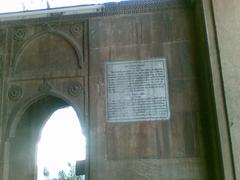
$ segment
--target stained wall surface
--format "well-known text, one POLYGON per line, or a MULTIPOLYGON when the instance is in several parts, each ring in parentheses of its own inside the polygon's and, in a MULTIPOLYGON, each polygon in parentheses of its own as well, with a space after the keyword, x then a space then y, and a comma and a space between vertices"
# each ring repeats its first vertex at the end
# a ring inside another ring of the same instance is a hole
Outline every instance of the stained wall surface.
MULTIPOLYGON (((6 25, 0 29, 0 37, 3 43, 0 44, 1 91, 1 112, 0 117, 1 139, 1 167, 0 174, 3 180, 8 180, 17 176, 8 176, 11 172, 11 164, 17 169, 15 158, 10 158, 15 149, 14 142, 20 138, 17 132, 18 127, 28 128, 22 122, 24 112, 40 99, 50 95, 61 99, 73 106, 81 119, 88 141, 88 160, 87 168, 89 180, 177 180, 181 179, 188 180, 192 179, 201 180, 217 178, 217 170, 213 162, 211 148, 213 144, 208 136, 211 130, 208 125, 210 114, 204 110, 205 102, 203 97, 207 96, 202 92, 200 62, 204 61, 199 54, 196 28, 193 9, 180 2, 180 6, 168 6, 140 13, 112 14, 98 16, 58 18, 53 19, 25 21, 19 26, 19 23, 6 25), (163 121, 159 119, 153 121, 146 119, 140 122, 109 123, 106 119, 106 98, 107 94, 105 74, 106 62, 110 62, 130 60, 146 60, 155 58, 165 58, 168 72, 169 97, 171 115, 169 120, 163 121)), ((22 175, 22 180, 31 179, 34 175, 30 172, 26 172, 26 177, 22 175)), ((29 128, 34 127, 29 124, 29 128)))
MULTIPOLYGON (((92 148, 90 150, 90 178, 97 179, 114 179, 118 180, 129 179, 161 179, 165 180, 176 179, 208 179, 209 175, 207 169, 205 160, 204 149, 203 135, 207 128, 202 131, 201 126, 204 121, 207 121, 207 116, 203 116, 201 108, 201 97, 199 79, 199 75, 197 69, 199 61, 196 51, 194 21, 191 10, 182 8, 177 9, 167 9, 160 12, 135 15, 127 15, 99 18, 94 18, 89 21, 89 43, 90 50, 89 77, 90 87, 89 91, 90 99, 90 145, 92 148), (105 63, 109 61, 113 62, 116 61, 150 59, 157 57, 165 57, 167 61, 169 80, 169 86, 171 117, 169 121, 152 121, 128 123, 107 123, 106 118, 105 63)), ((214 174, 214 170, 210 173, 214 174)))
POLYGON ((240 133, 239 129, 240 125, 240 113, 239 109, 240 101, 239 88, 240 78, 239 63, 240 49, 239 45, 240 41, 239 36, 240 25, 239 21, 240 17, 240 1, 234 0, 229 2, 222 0, 213 0, 213 8, 215 21, 216 25, 217 37, 219 49, 220 61, 222 69, 222 75, 224 87, 226 101, 226 105, 228 116, 228 120, 230 131, 232 146, 234 163, 236 174, 236 179, 240 179, 240 146, 239 139, 240 133))

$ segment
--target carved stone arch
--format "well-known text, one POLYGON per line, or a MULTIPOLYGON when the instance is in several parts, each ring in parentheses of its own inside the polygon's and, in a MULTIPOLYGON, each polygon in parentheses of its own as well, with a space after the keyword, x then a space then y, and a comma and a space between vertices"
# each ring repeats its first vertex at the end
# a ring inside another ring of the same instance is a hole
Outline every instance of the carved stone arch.
POLYGON ((28 98, 24 101, 20 102, 21 105, 17 106, 18 107, 18 111, 16 108, 11 112, 10 117, 8 118, 13 120, 9 122, 7 130, 8 134, 7 135, 7 140, 15 137, 17 128, 22 119, 22 117, 27 110, 33 105, 38 102, 45 97, 54 97, 65 102, 67 105, 72 106, 78 116, 79 122, 82 128, 82 132, 85 136, 86 134, 86 126, 84 118, 84 113, 82 109, 81 111, 77 104, 62 94, 55 92, 50 92, 46 94, 38 94, 37 96, 28 98))
POLYGON ((38 93, 36 96, 27 98, 24 101, 17 103, 15 107, 21 107, 20 109, 14 108, 10 115, 8 119, 14 119, 9 123, 7 131, 8 133, 5 143, 4 156, 5 161, 4 166, 4 179, 8 180, 17 179, 35 179, 36 173, 36 145, 39 140, 41 131, 51 114, 58 109, 63 107, 72 106, 76 113, 83 131, 82 131, 85 136, 84 127, 84 119, 83 112, 81 112, 79 104, 70 99, 66 95, 56 92, 51 92, 47 93, 38 93))
POLYGON ((73 37, 66 33, 62 31, 58 30, 51 30, 53 29, 46 31, 38 33, 32 36, 28 39, 25 42, 17 52, 15 56, 14 57, 12 67, 12 71, 15 72, 21 58, 21 57, 25 51, 32 43, 37 41, 39 39, 45 35, 49 34, 54 35, 61 38, 67 42, 71 46, 75 53, 77 57, 77 63, 79 68, 82 68, 84 60, 83 51, 83 47, 81 47, 78 43, 73 37))

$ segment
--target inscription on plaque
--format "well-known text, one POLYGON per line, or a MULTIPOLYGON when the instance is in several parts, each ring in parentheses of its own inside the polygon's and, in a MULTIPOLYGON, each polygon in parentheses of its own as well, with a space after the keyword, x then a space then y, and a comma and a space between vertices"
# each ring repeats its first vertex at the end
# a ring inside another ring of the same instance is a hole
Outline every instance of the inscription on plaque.
POLYGON ((169 99, 168 92, 168 83, 166 61, 165 59, 154 59, 150 60, 145 60, 113 62, 108 62, 106 65, 106 91, 107 119, 108 122, 119 122, 140 121, 163 120, 168 120, 170 117, 169 99))

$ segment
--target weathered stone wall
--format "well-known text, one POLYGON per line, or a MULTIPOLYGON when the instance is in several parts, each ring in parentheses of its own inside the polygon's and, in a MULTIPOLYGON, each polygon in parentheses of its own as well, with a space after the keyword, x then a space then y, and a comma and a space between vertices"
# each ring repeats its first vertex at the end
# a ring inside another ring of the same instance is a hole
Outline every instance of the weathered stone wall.
POLYGON ((210 117, 212 112, 206 110, 207 97, 212 95, 208 92, 202 91, 201 83, 204 72, 201 71, 201 64, 207 61, 198 49, 198 32, 195 25, 194 9, 179 0, 161 4, 159 9, 148 5, 145 11, 137 6, 126 10, 110 8, 110 13, 106 16, 66 17, 52 19, 24 21, 7 24, 1 28, 0 35, 3 39, 0 45, 0 58, 3 54, 3 69, 1 77, 1 88, 0 131, 2 135, 1 154, 1 177, 5 180, 14 179, 16 174, 9 176, 11 165, 16 169, 15 158, 9 158, 14 151, 10 149, 17 132, 17 127, 21 127, 22 117, 29 107, 46 95, 55 96, 73 105, 83 121, 88 141, 89 180, 136 180, 149 179, 153 180, 198 179, 215 179, 219 180, 222 175, 218 167, 214 163, 213 153, 219 154, 211 149, 216 145, 218 140, 217 135, 209 133, 211 130, 208 122, 217 120, 210 117), (106 121, 106 103, 105 64, 110 61, 139 60, 157 58, 166 58, 168 69, 171 118, 167 121, 153 121, 146 119, 141 122, 110 123, 106 121))
MULTIPOLYGON (((204 143, 202 142, 201 125, 207 118, 204 119, 202 115, 199 87, 199 76, 197 70, 200 59, 197 58, 194 27, 193 12, 186 8, 171 8, 167 9, 162 9, 161 12, 91 18, 89 22, 90 63, 89 67, 90 99, 90 120, 91 124, 90 129, 91 140, 90 163, 90 176, 92 179, 119 180, 152 179, 150 180, 183 179, 205 179, 208 175, 204 162, 204 151, 200 148, 204 143), (161 57, 166 58, 169 78, 168 80, 169 86, 171 117, 169 121, 150 121, 147 119, 144 121, 113 123, 106 122, 106 99, 107 93, 105 85, 105 68, 106 62, 112 62, 128 60, 140 60, 156 58, 161 57), (178 172, 173 175, 172 172, 178 172)), ((210 173, 214 174, 214 170, 210 173)))
POLYGON ((228 116, 229 125, 231 137, 232 146, 234 162, 236 173, 236 179, 240 179, 240 116, 240 109, 239 111, 240 103, 240 90, 239 86, 240 82, 240 29, 240 1, 236 0, 227 1, 223 0, 213 0, 213 10, 215 21, 219 52, 222 74, 223 81, 226 101, 226 105, 228 116))

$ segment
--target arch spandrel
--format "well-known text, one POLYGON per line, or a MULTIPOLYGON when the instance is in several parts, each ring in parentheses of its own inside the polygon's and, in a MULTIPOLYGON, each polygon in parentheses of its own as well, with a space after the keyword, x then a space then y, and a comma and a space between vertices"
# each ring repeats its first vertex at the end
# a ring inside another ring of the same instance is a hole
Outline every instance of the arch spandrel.
POLYGON ((80 122, 83 127, 85 127, 85 109, 86 109, 84 88, 85 86, 83 82, 83 77, 71 77, 67 78, 43 79, 36 80, 22 81, 14 82, 9 85, 8 96, 8 105, 9 107, 7 129, 9 138, 15 136, 16 129, 20 121, 22 116, 27 109, 37 102, 43 98, 47 96, 51 96, 56 97, 62 100, 74 108, 81 122, 80 122), (17 91, 21 91, 19 96, 17 91), (13 93, 14 97, 11 96, 13 93))
POLYGON ((25 42, 16 55, 13 66, 13 72, 17 74, 30 74, 35 75, 47 73, 52 72, 60 72, 64 74, 70 74, 67 72, 77 71, 81 68, 83 61, 83 56, 82 47, 79 46, 72 37, 60 31, 49 31, 41 33, 35 35, 25 42))

